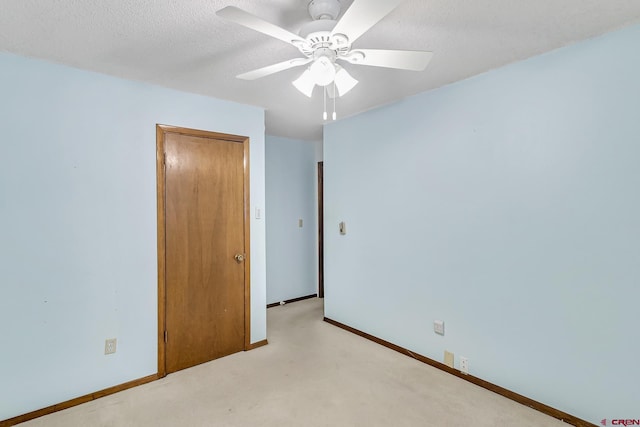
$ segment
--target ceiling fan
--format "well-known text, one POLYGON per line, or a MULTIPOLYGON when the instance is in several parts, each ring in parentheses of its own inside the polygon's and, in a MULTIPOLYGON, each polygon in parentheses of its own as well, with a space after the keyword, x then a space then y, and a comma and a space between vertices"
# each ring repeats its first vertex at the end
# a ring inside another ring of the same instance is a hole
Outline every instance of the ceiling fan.
POLYGON ((229 6, 217 11, 218 16, 296 46, 303 56, 240 74, 237 78, 248 80, 253 80, 296 67, 310 64, 300 77, 291 83, 306 96, 311 97, 315 86, 324 86, 331 97, 342 96, 351 90, 358 82, 336 61, 342 61, 352 64, 418 71, 425 70, 432 56, 432 52, 399 50, 361 49, 351 47, 356 40, 399 5, 404 0, 355 0, 339 21, 335 21, 340 12, 340 0, 310 0, 308 9, 313 21, 304 24, 297 35, 237 7, 229 6), (327 90, 332 82, 333 90, 327 90))

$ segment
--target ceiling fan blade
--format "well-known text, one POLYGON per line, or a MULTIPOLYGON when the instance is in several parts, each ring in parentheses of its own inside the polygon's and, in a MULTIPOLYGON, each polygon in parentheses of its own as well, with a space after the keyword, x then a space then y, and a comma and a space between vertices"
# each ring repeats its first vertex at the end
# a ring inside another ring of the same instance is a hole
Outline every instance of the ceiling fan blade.
POLYGON ((297 35, 276 25, 266 21, 248 12, 233 6, 228 6, 216 12, 217 15, 223 18, 262 33, 291 44, 308 43, 303 39, 297 35))
POLYGON ((275 73, 299 66, 307 64, 313 60, 310 58, 298 58, 294 59, 285 61, 241 74, 235 77, 240 79, 247 80, 255 80, 275 73))
POLYGON ((347 10, 332 31, 332 35, 341 34, 346 35, 350 43, 352 43, 398 6, 404 0, 355 0, 347 10))
POLYGON ((433 52, 421 51, 393 50, 361 49, 351 51, 347 56, 339 58, 354 64, 400 69, 404 70, 421 71, 425 69, 433 56, 433 52))

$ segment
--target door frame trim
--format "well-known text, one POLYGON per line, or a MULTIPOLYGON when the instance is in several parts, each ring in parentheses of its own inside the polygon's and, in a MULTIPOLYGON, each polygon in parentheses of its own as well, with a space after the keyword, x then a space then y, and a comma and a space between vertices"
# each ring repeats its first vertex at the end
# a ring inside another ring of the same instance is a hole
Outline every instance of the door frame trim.
POLYGON ((251 336, 250 332, 251 318, 250 289, 250 189, 249 137, 157 124, 156 129, 156 173, 157 195, 157 250, 158 272, 158 352, 157 356, 158 362, 158 378, 167 376, 166 365, 165 328, 166 324, 166 295, 165 271, 166 264, 165 205, 165 135, 169 133, 216 139, 243 144, 244 154, 244 236, 245 240, 244 283, 244 351, 251 350, 251 336))
POLYGON ((317 164, 317 189, 318 219, 318 298, 324 298, 324 174, 323 161, 319 161, 317 164))

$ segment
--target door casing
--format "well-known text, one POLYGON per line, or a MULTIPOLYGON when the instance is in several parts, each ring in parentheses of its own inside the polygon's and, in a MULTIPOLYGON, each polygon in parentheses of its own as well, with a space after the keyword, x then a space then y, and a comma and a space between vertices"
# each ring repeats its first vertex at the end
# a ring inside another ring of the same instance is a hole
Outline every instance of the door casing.
POLYGON ((250 190, 249 145, 250 141, 248 137, 157 124, 156 129, 156 166, 157 188, 157 245, 158 269, 158 377, 163 377, 167 375, 166 362, 166 285, 165 278, 166 246, 165 213, 165 134, 170 133, 221 140, 243 144, 244 154, 244 246, 246 255, 244 263, 244 351, 251 349, 250 320, 250 271, 250 190))
POLYGON ((318 183, 317 188, 318 186, 318 298, 324 298, 324 181, 323 162, 318 162, 317 165, 318 183))

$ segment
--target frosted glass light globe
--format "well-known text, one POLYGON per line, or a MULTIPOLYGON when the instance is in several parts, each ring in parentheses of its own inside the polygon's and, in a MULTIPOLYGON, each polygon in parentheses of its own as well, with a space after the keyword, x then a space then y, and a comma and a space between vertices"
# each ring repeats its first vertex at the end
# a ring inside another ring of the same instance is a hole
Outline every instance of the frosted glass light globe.
POLYGON ((309 69, 314 80, 317 85, 321 86, 325 86, 333 82, 336 74, 336 70, 335 66, 329 58, 322 56, 315 60, 309 69))

